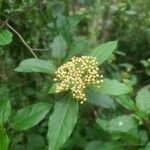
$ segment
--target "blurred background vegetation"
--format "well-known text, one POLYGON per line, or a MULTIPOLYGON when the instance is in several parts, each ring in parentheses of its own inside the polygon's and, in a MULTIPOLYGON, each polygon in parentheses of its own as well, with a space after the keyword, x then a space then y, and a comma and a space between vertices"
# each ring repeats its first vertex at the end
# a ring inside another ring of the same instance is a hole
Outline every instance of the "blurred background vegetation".
MULTIPOLYGON (((66 0, 1 0, 0 6, 1 10, 0 17, 0 28, 9 29, 3 22, 6 21, 18 32, 33 49, 39 58, 46 59, 50 59, 52 54, 53 46, 57 46, 57 36, 62 35, 67 45, 67 50, 74 49, 73 53, 68 56, 68 59, 75 54, 84 54, 101 43, 113 40, 118 40, 119 43, 118 48, 110 59, 102 66, 101 66, 104 76, 117 79, 133 87, 133 93, 130 97, 134 99, 136 94, 139 89, 149 84, 150 84, 150 1, 148 0, 66 0)), ((17 35, 13 32, 13 41, 10 45, 0 47, 0 96, 10 100, 14 111, 23 106, 29 104, 39 101, 45 101, 53 103, 53 95, 48 95, 48 88, 50 85, 50 79, 42 74, 21 74, 14 71, 21 60, 33 57, 17 35)), ((127 113, 125 109, 114 103, 108 104, 103 102, 103 106, 92 106, 88 104, 81 106, 79 119, 74 131, 70 138, 63 147, 64 150, 81 150, 83 149, 90 150, 99 144, 112 141, 118 138, 116 136, 110 137, 108 133, 98 126, 94 121, 97 116, 101 116, 106 118, 110 118, 124 112, 127 113)), ((43 150, 47 144, 46 137, 47 121, 46 119, 37 126, 26 132, 12 133, 10 150, 43 150)), ((127 148, 132 150, 142 148, 132 135, 131 138, 124 139, 127 144, 128 142, 127 148)), ((148 141, 149 135, 143 131, 143 136, 140 140, 144 146, 148 141)), ((106 150, 117 149, 114 144, 112 145, 105 145, 106 150)), ((149 131, 149 127, 142 127, 144 131, 149 131)), ((60 65, 62 60, 61 59, 59 63, 60 65)))

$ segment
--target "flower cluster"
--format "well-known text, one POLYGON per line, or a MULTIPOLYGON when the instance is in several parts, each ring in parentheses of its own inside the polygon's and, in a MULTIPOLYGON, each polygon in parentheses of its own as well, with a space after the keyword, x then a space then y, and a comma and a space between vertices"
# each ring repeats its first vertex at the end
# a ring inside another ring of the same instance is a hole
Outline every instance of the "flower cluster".
POLYGON ((68 62, 59 67, 55 73, 56 77, 55 76, 54 81, 57 81, 56 89, 56 93, 60 93, 59 92, 71 90, 73 97, 74 98, 78 100, 82 103, 85 101, 86 101, 85 89, 88 85, 92 85, 95 84, 99 86, 99 82, 103 82, 103 75, 99 75, 99 72, 98 63, 95 57, 89 56, 83 56, 81 57, 74 57, 68 62))

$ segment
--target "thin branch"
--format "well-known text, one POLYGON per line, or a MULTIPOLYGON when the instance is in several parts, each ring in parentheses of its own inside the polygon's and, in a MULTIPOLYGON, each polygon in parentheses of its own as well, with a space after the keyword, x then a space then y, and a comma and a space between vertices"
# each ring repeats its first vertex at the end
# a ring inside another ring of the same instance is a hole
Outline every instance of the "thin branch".
POLYGON ((38 58, 36 54, 34 53, 32 48, 28 45, 20 34, 21 33, 17 33, 19 32, 17 31, 6 21, 5 20, 5 25, 10 29, 19 37, 22 42, 29 50, 35 58, 38 58))

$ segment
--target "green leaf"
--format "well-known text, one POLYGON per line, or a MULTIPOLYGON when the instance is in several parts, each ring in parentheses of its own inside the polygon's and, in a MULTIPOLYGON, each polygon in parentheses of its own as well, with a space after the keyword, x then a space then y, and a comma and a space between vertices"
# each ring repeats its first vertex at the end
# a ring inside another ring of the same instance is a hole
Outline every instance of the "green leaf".
POLYGON ((90 52, 89 55, 92 56, 96 57, 99 64, 101 64, 110 57, 110 56, 117 47, 117 41, 111 41, 100 45, 90 52))
POLYGON ((148 86, 143 88, 137 93, 136 100, 136 104, 138 108, 142 111, 149 113, 150 113, 150 87, 148 86))
POLYGON ((140 130, 139 132, 139 136, 141 144, 141 145, 145 145, 148 141, 149 140, 148 136, 149 136, 147 131, 145 130, 140 130))
POLYGON ((128 132, 133 129, 136 129, 138 125, 138 122, 137 121, 133 116, 129 115, 125 115, 121 116, 114 118, 110 120, 106 120, 98 118, 97 120, 96 118, 96 123, 104 130, 111 133, 116 132, 120 132, 124 133, 128 132))
POLYGON ((148 120, 148 115, 145 111, 141 111, 139 110, 135 112, 135 116, 142 124, 144 118, 145 121, 146 120, 148 120))
POLYGON ((54 74, 56 68, 55 67, 53 63, 51 62, 53 61, 39 59, 31 58, 29 59, 27 59, 23 60, 15 70, 15 71, 20 72, 38 72, 45 73, 54 74))
POLYGON ((141 60, 140 63, 146 68, 150 66, 150 62, 149 64, 148 60, 141 60))
POLYGON ((108 125, 109 121, 104 119, 98 118, 97 117, 96 122, 103 130, 108 131, 108 125))
POLYGON ((129 97, 125 95, 119 95, 121 96, 117 96, 116 101, 121 105, 127 109, 132 111, 136 110, 136 107, 134 103, 130 98, 129 100, 129 97))
POLYGON ((83 38, 80 38, 76 39, 76 40, 70 47, 70 49, 67 53, 67 58, 64 60, 67 61, 70 59, 72 58, 70 57, 81 55, 85 55, 83 54, 87 53, 87 51, 89 48, 91 43, 87 40, 81 39, 83 38))
POLYGON ((56 83, 52 84, 52 85, 49 90, 49 94, 53 94, 56 93, 56 87, 57 83, 56 83))
MULTIPOLYGON (((67 24, 68 24, 67 16, 66 18, 65 16, 61 14, 57 16, 56 24, 58 29, 60 30, 64 30, 64 33, 66 33, 64 29, 64 27, 65 29, 67 24)), ((65 37, 65 36, 61 31, 60 33, 65 37)))
POLYGON ((130 132, 125 133, 121 134, 121 137, 123 140, 123 142, 124 140, 127 145, 140 145, 140 141, 139 132, 137 129, 137 128, 130 130, 130 132))
POLYGON ((103 143, 101 146, 101 149, 104 150, 125 150, 122 144, 122 143, 117 142, 119 143, 112 142, 108 143, 110 142, 105 142, 107 143, 103 143))
POLYGON ((0 127, 0 150, 8 150, 9 143, 9 139, 6 133, 5 129, 4 129, 0 127))
POLYGON ((13 117, 13 121, 11 126, 15 129, 20 130, 26 130, 34 126, 40 122, 46 115, 49 111, 50 109, 50 105, 47 103, 38 103, 33 105, 27 106, 25 107, 17 111, 17 112, 13 117))
POLYGON ((67 44, 64 38, 62 37, 64 36, 58 35, 60 36, 56 36, 54 39, 52 45, 51 43, 52 52, 52 56, 55 58, 59 58, 57 59, 62 58, 66 55, 67 44))
POLYGON ((104 143, 100 141, 93 141, 89 143, 88 143, 85 149, 86 150, 124 150, 123 145, 120 143, 119 142, 117 143, 112 142, 108 143, 109 142, 104 143))
POLYGON ((96 92, 99 92, 103 94, 114 95, 114 96, 121 95, 128 93, 130 93, 132 91, 128 86, 123 83, 121 83, 118 81, 114 79, 113 80, 105 78, 103 83, 100 83, 100 88, 99 88, 96 86, 91 87, 90 89, 96 92))
POLYGON ((63 4, 64 3, 58 3, 54 5, 52 9, 52 16, 55 18, 60 15, 64 12, 65 8, 63 4))
POLYGON ((138 13, 136 11, 132 10, 127 10, 124 12, 128 15, 136 15, 138 13))
POLYGON ((0 100, 0 125, 1 125, 7 121, 11 111, 11 108, 10 101, 5 99, 1 99, 3 100, 0 100))
POLYGON ((76 123, 78 115, 78 102, 75 100, 71 98, 65 97, 64 99, 57 102, 55 106, 53 114, 51 115, 49 119, 48 130, 48 140, 49 144, 48 149, 51 150, 59 150, 68 138, 72 132, 73 129, 76 123))
POLYGON ((3 45, 1 46, 6 45, 10 43, 11 43, 12 39, 12 33, 7 30, 1 29, 0 30, 0 45, 3 45))
POLYGON ((76 28, 76 27, 83 18, 83 16, 81 15, 71 15, 73 16, 69 16, 68 19, 69 25, 68 23, 69 27, 69 29, 72 33, 76 28))
POLYGON ((150 142, 148 142, 146 146, 142 149, 140 150, 150 150, 150 142))
POLYGON ((98 141, 93 141, 87 144, 85 148, 85 150, 99 150, 100 146, 101 148, 102 142, 97 140, 98 141))
POLYGON ((28 142, 27 147, 26 149, 28 150, 32 150, 36 149, 39 150, 43 147, 45 146, 45 141, 43 136, 39 134, 30 133, 30 135, 29 133, 27 138, 28 142))
POLYGON ((86 93, 87 99, 87 101, 92 104, 94 105, 104 107, 102 108, 116 109, 116 106, 114 102, 111 98, 110 96, 106 95, 104 95, 98 92, 89 91, 86 93))
POLYGON ((108 126, 108 130, 112 132, 128 132, 133 129, 137 128, 138 124, 134 117, 130 115, 125 115, 121 116, 114 118, 113 119, 109 121, 108 126))

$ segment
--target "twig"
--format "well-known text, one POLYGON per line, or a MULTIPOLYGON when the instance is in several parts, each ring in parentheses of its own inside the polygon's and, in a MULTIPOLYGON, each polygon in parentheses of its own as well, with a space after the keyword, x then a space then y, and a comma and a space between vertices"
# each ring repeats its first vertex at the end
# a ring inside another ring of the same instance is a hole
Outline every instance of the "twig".
POLYGON ((34 57, 38 59, 38 58, 35 53, 34 53, 32 48, 28 45, 22 37, 18 32, 19 31, 17 31, 6 21, 5 20, 5 25, 10 29, 19 37, 23 44, 27 47, 34 57))

